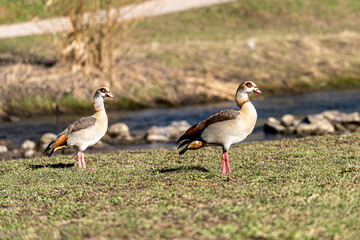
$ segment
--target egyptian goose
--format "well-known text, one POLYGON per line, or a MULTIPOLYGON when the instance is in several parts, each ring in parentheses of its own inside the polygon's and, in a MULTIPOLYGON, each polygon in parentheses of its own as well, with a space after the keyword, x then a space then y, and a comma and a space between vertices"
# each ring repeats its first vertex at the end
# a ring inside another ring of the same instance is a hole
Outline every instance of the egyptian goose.
POLYGON ((102 87, 95 92, 93 99, 93 103, 95 111, 94 115, 87 117, 83 117, 68 126, 65 130, 58 134, 57 139, 51 142, 47 147, 44 152, 45 153, 49 151, 48 156, 50 156, 56 151, 62 149, 70 148, 74 148, 78 149, 77 158, 78 156, 78 168, 86 168, 85 161, 85 156, 83 152, 89 147, 97 143, 105 134, 107 130, 108 126, 108 120, 106 112, 104 106, 104 98, 106 97, 113 98, 113 96, 108 88, 102 87))
POLYGON ((243 141, 253 130, 257 120, 257 113, 255 108, 249 99, 248 94, 252 92, 262 94, 260 90, 257 88, 256 84, 250 81, 247 81, 240 84, 235 95, 235 100, 240 109, 239 111, 230 109, 224 110, 214 114, 197 124, 191 127, 178 139, 177 143, 181 143, 179 147, 185 146, 179 153, 180 155, 185 153, 189 149, 197 149, 211 145, 221 146, 223 150, 222 159, 222 174, 225 174, 225 165, 228 173, 231 173, 229 163, 228 151, 231 145, 243 141))

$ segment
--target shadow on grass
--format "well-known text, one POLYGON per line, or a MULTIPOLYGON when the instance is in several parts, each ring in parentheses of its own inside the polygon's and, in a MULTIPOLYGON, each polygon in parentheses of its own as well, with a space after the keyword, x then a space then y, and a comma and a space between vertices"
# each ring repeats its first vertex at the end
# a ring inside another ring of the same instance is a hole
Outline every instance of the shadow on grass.
POLYGON ((76 164, 72 163, 70 164, 56 163, 58 164, 53 164, 37 165, 29 165, 29 168, 34 169, 38 169, 46 167, 53 168, 69 168, 74 166, 76 164))
POLYGON ((192 170, 203 172, 210 172, 207 169, 200 166, 180 166, 182 167, 172 168, 158 169, 153 171, 153 173, 167 173, 171 172, 186 171, 194 171, 192 170))

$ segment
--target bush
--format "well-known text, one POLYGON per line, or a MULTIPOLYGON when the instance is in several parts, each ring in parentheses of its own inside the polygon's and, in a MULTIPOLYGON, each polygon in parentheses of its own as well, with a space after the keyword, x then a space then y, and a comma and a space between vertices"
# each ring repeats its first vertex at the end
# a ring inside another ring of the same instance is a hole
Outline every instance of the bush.
MULTIPOLYGON (((112 53, 115 47, 120 45, 124 46, 126 41, 128 41, 127 36, 131 32, 142 17, 138 17, 130 20, 124 20, 124 16, 133 10, 136 6, 135 4, 127 5, 134 2, 129 0, 76 0, 78 1, 69 0, 55 1, 49 0, 46 4, 50 11, 53 11, 55 16, 63 15, 69 17, 73 31, 56 34, 56 40, 61 49, 61 56, 63 60, 77 68, 85 68, 86 72, 94 70, 101 73, 107 73, 111 78, 112 60, 112 53), (118 11, 125 6, 127 6, 128 11, 118 11)), ((122 55, 127 53, 126 46, 122 50, 122 55)))

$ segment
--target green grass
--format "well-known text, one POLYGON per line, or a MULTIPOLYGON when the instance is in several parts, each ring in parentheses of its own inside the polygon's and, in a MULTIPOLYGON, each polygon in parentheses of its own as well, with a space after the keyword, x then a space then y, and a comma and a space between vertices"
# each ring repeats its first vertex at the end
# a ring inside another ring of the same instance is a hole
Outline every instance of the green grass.
POLYGON ((93 109, 93 105, 92 104, 88 99, 84 99, 80 100, 72 95, 70 94, 66 94, 61 100, 60 98, 59 104, 60 108, 63 108, 64 110, 73 109, 77 110, 79 112, 89 111, 89 110, 93 109))
POLYGON ((290 34, 306 34, 335 33, 344 31, 345 29, 349 31, 357 31, 360 29, 355 20, 360 17, 360 2, 356 0, 321 0, 317 1, 305 0, 285 0, 281 1, 273 0, 253 0, 251 1, 236 1, 232 3, 218 5, 181 12, 166 15, 147 19, 139 25, 139 29, 140 33, 147 33, 145 39, 148 41, 157 41, 164 42, 171 41, 198 40, 208 40, 247 39, 250 37, 265 37, 275 34, 279 36, 290 34))
MULTIPOLYGON (((0 0, 0 24, 8 24, 20 22, 25 21, 30 21, 36 18, 42 19, 47 18, 61 16, 75 8, 81 5, 84 9, 88 11, 92 10, 94 6, 98 6, 101 8, 105 6, 107 1, 101 0, 89 0, 67 1, 59 1, 37 0, 14 0, 10 1, 6 0, 0 0), (47 3, 51 3, 48 8, 46 5, 47 3)), ((121 2, 121 6, 122 5, 127 3, 123 0, 110 0, 109 2, 111 6, 117 7, 121 2)), ((126 1, 129 3, 134 3, 143 1, 144 0, 126 1)))
POLYGON ((31 0, 27 1, 23 0, 13 0, 15 1, 0 0, 0 24, 6 24, 23 21, 30 20, 37 16, 41 18, 49 17, 45 8, 44 4, 47 1, 43 0, 31 0))
MULTIPOLYGON (((26 62, 33 62, 37 60, 39 61, 43 59, 50 58, 56 58, 58 53, 57 46, 52 41, 52 36, 48 35, 38 35, 34 36, 30 36, 14 38, 4 39, 0 39, 0 53, 11 53, 15 57, 15 61, 20 59, 26 62)), ((2 61, 6 63, 7 59, 3 56, 2 61)), ((7 61, 11 63, 11 58, 7 61)))
POLYGON ((81 239, 85 238, 104 239, 304 239, 358 239, 360 231, 360 132, 351 135, 315 137, 267 142, 257 142, 241 144, 230 149, 230 163, 233 173, 229 176, 221 176, 221 150, 217 148, 208 148, 178 156, 175 150, 151 150, 123 151, 112 154, 87 155, 87 170, 76 169, 76 156, 59 156, 48 158, 25 159, 0 162, 0 234, 3 239, 81 239))
MULTIPOLYGON (((222 39, 239 35, 246 36, 251 32, 254 33, 260 30, 275 31, 299 31, 308 33, 313 31, 320 32, 328 32, 341 31, 345 28, 359 29, 358 24, 352 20, 359 17, 360 5, 358 0, 320 0, 316 1, 306 0, 285 0, 281 1, 273 0, 253 0, 251 1, 237 1, 233 3, 219 5, 151 18, 141 24, 144 31, 153 30, 153 34, 150 35, 151 39, 165 41, 177 39, 177 40, 207 38, 222 39)), ((63 5, 64 9, 57 9, 62 5, 54 1, 55 6, 54 11, 48 11, 44 5, 47 1, 43 0, 16 0, 10 1, 4 0, 0 0, 1 12, 0 24, 30 20, 36 17, 42 18, 51 17, 51 14, 57 14, 68 11, 63 5)), ((87 1, 87 8, 91 9, 92 1, 87 1)), ((112 5, 117 6, 119 1, 112 1, 112 5)), ((102 5, 104 1, 100 1, 100 6, 102 5)))
MULTIPOLYGON (((81 99, 77 98, 70 94, 67 94, 58 101, 50 98, 46 98, 38 96, 30 97, 23 97, 20 101, 15 99, 10 100, 6 107, 6 111, 10 113, 21 113, 22 116, 51 114, 58 111, 70 113, 69 112, 81 114, 88 113, 93 111, 93 106, 92 102, 87 99, 81 99)), ((138 102, 132 99, 124 97, 120 97, 117 99, 115 99, 106 103, 107 109, 111 110, 118 109, 139 109, 151 107, 145 103, 138 102)))
MULTIPOLYGON (((250 1, 237 1, 233 3, 222 4, 149 18, 139 24, 134 33, 134 38, 144 42, 154 41, 165 42, 173 41, 177 42, 187 40, 209 40, 246 39, 250 36, 255 37, 259 36, 295 34, 334 33, 341 32, 345 30, 352 31, 359 31, 359 26, 356 21, 360 16, 360 2, 356 0, 321 0, 317 1, 307 0, 285 0, 281 1, 273 0, 254 0, 250 1)), ((20 0, 12 1, 0 0, 0 4, 4 10, 10 12, 11 17, 7 17, 6 23, 10 21, 16 22, 30 19, 39 16, 42 18, 48 14, 41 5, 42 0, 38 0, 24 1, 20 0)), ((23 40, 20 39, 20 47, 21 49, 23 40)), ((0 40, 6 43, 10 40, 0 40)), ((41 45, 41 41, 37 42, 41 45)))

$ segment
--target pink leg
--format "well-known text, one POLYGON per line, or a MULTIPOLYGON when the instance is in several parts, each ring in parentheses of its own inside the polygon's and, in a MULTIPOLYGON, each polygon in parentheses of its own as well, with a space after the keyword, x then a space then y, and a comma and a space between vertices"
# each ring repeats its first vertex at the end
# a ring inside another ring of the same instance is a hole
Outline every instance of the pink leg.
POLYGON ((225 154, 225 158, 227 171, 230 175, 231 172, 229 164, 229 157, 226 151, 225 154))
POLYGON ((83 169, 84 168, 86 168, 85 160, 85 156, 83 152, 81 152, 82 158, 83 169))
POLYGON ((77 153, 78 161, 78 168, 82 168, 81 161, 81 155, 82 157, 81 152, 79 152, 77 153))
POLYGON ((225 171, 225 165, 226 161, 225 154, 224 152, 222 155, 222 174, 223 174, 227 173, 225 171))

